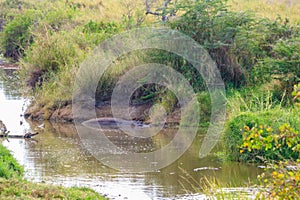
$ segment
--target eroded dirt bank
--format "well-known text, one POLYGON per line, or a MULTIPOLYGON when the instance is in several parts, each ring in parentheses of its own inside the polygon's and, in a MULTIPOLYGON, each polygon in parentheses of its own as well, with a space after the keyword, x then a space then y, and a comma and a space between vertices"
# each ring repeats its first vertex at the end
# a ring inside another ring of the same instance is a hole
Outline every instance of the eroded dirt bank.
MULTIPOLYGON (((36 121, 42 121, 47 120, 57 122, 73 122, 74 120, 72 109, 72 104, 67 104, 62 106, 58 108, 47 108, 32 104, 28 107, 24 114, 25 118, 36 121)), ((133 120, 142 121, 146 122, 151 123, 151 121, 148 116, 149 116, 149 111, 152 105, 144 104, 146 105, 133 106, 129 108, 130 115, 133 120)), ((111 111, 111 107, 108 103, 99 107, 95 107, 93 111, 91 108, 91 112, 96 112, 97 118, 110 117, 114 117, 111 111)), ((167 116, 166 123, 167 126, 178 125, 180 121, 180 109, 176 109, 173 113, 167 116)))

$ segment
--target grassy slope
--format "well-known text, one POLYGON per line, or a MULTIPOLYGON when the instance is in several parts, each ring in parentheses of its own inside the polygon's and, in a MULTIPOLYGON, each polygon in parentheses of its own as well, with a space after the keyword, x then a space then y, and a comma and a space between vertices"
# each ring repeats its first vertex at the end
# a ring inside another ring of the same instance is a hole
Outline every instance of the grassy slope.
POLYGON ((0 199, 6 200, 15 199, 20 199, 24 200, 29 199, 76 199, 94 199, 100 200, 105 199, 99 194, 92 190, 87 188, 66 188, 59 186, 55 186, 43 184, 38 184, 29 182, 23 179, 22 176, 23 169, 16 161, 8 150, 0 144, 0 199))
POLYGON ((300 7, 300 2, 296 0, 229 0, 229 6, 230 4, 232 10, 237 11, 245 11, 250 10, 255 13, 258 17, 266 17, 271 19, 275 19, 279 16, 284 19, 287 18, 293 23, 298 22, 300 21, 300 17, 299 13, 300 7))

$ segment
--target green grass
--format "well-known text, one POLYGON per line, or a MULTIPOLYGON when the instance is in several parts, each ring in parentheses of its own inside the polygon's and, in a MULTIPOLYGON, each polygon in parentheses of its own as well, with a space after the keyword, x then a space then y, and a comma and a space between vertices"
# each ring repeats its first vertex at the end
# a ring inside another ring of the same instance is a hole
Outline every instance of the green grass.
POLYGON ((85 199, 94 200, 102 200, 106 199, 96 192, 90 189, 86 188, 76 188, 78 187, 66 188, 61 186, 57 186, 42 184, 32 183, 28 181, 23 179, 22 175, 24 170, 22 166, 20 166, 8 150, 4 146, 0 144, 0 199, 5 200, 18 199, 22 200, 37 199, 67 199, 71 200, 75 199, 80 200, 87 200, 85 199))
MULTIPOLYGON (((3 10, 0 17, 7 21, 7 25, 0 37, 3 49, 7 48, 13 54, 21 54, 19 61, 21 68, 21 80, 25 80, 24 85, 28 84, 28 80, 43 80, 42 86, 30 90, 29 96, 34 96, 34 104, 38 105, 40 110, 52 110, 71 101, 72 95, 72 87, 79 65, 97 44, 107 38, 124 30, 139 26, 142 21, 146 25, 156 26, 159 22, 159 17, 145 16, 145 5, 141 2, 130 0, 94 0, 44 1, 24 0, 14 1, 0 0, 0 4, 3 10), (24 34, 19 32, 19 27, 23 27, 24 34), (37 72, 41 72, 38 77, 33 77, 37 72)), ((201 37, 197 33, 195 38, 200 37, 198 42, 214 47, 210 50, 219 64, 222 75, 227 85, 243 85, 251 71, 247 68, 252 68, 256 61, 269 52, 269 48, 264 48, 271 45, 273 37, 267 38, 265 34, 270 32, 269 27, 261 34, 260 28, 271 25, 274 29, 274 40, 280 38, 281 24, 270 25, 271 21, 266 22, 260 26, 253 22, 247 13, 240 12, 234 13, 229 12, 212 19, 199 17, 194 21, 188 22, 192 19, 187 15, 184 22, 179 24, 179 29, 183 32, 182 26, 186 23, 186 33, 192 32, 210 33, 201 37), (203 21, 203 27, 199 26, 199 22, 203 21), (249 39, 248 34, 255 35, 249 39), (252 26, 254 30, 248 30, 252 26)), ((284 18, 288 14, 293 16, 294 23, 298 15, 296 12, 298 4, 289 7, 279 3, 269 3, 263 1, 232 0, 228 2, 231 11, 242 11, 251 10, 260 17, 268 17, 259 14, 278 13, 284 18), (271 10, 276 12, 268 12, 271 10)), ((194 87, 201 87, 203 81, 191 71, 189 66, 182 61, 160 53, 162 63, 169 59, 171 64, 183 74, 186 74, 188 79, 194 87)), ((99 86, 103 93, 110 93, 113 86, 113 81, 120 77, 118 65, 99 86)), ((129 69, 137 63, 148 61, 143 56, 138 59, 134 58, 127 62, 125 69, 129 69)), ((222 11, 223 6, 214 9, 222 11)), ((103 96, 101 92, 97 92, 97 96, 103 96)), ((156 6, 163 5, 159 0, 156 6)), ((204 10, 206 3, 201 3, 204 10)), ((207 17, 213 13, 206 13, 207 17)), ((214 8, 214 3, 210 6, 214 8)), ((179 11, 178 15, 183 14, 179 11)))
POLYGON ((9 179, 7 178, 21 177, 23 173, 23 169, 17 162, 11 154, 5 147, 0 144, 0 177, 9 179))
POLYGON ((22 200, 37 199, 62 199, 71 200, 75 199, 80 200, 87 200, 85 199, 94 200, 104 200, 104 198, 97 193, 90 189, 86 188, 75 188, 77 187, 70 188, 66 188, 59 186, 55 186, 43 184, 38 184, 29 182, 25 180, 19 179, 8 179, 0 178, 0 199, 7 200, 13 199, 17 200, 18 199, 22 200))
POLYGON ((222 138, 222 142, 227 159, 232 160, 243 160, 239 152, 239 146, 243 144, 242 138, 242 134, 244 131, 244 127, 247 126, 251 129, 253 127, 262 125, 265 126, 271 126, 275 130, 279 129, 280 126, 285 123, 291 125, 294 129, 299 130, 299 114, 296 108, 289 104, 283 105, 283 102, 286 95, 283 94, 281 99, 277 98, 273 90, 270 89, 268 84, 264 84, 266 85, 240 89, 242 90, 229 90, 227 94, 227 120, 222 138))

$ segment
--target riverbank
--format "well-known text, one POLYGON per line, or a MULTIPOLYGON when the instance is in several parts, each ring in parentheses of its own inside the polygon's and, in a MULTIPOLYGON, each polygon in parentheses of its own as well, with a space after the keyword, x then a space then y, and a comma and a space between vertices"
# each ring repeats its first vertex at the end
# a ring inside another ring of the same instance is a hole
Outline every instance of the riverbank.
POLYGON ((12 69, 16 70, 20 68, 19 67, 17 64, 4 61, 0 56, 0 69, 12 69))
POLYGON ((56 186, 45 184, 32 183, 28 181, 23 178, 23 167, 18 164, 11 154, 5 147, 0 144, 0 199, 6 200, 13 199, 71 199, 85 199, 102 200, 106 199, 96 192, 90 189, 86 188, 78 188, 74 187, 70 188, 60 187, 62 186, 56 186))
MULTIPOLYGON (((25 118, 36 121, 41 121, 48 120, 54 122, 73 122, 74 118, 72 112, 72 104, 73 103, 69 102, 57 108, 52 108, 42 107, 41 105, 35 104, 30 105, 26 110, 24 114, 25 118)), ((132 119, 136 121, 142 121, 148 123, 152 123, 147 117, 152 104, 142 104, 144 105, 133 106, 129 106, 129 112, 132 119)), ((113 117, 110 104, 106 104, 101 106, 95 106, 90 112, 95 112, 97 117, 100 118, 113 117)), ((180 109, 176 109, 169 115, 167 115, 165 126, 170 127, 179 125, 180 121, 180 109)))
MULTIPOLYGON (((24 0, 25 4, 18 9, 18 2, 12 3, 2 0, 0 3, 4 11, 1 17, 7 21, 0 38, 2 54, 20 63, 20 77, 25 95, 33 100, 24 115, 31 120, 73 122, 71 102, 74 92, 73 87, 78 69, 88 63, 81 64, 101 42, 113 36, 132 29, 162 25, 181 32, 195 41, 207 51, 217 66, 226 89, 226 125, 220 141, 222 148, 216 148, 210 153, 220 160, 238 161, 242 163, 254 162, 259 163, 275 162, 280 164, 281 161, 296 162, 300 157, 299 130, 299 111, 294 106, 299 91, 295 85, 300 81, 300 30, 298 12, 296 3, 291 6, 286 6, 268 1, 243 1, 239 4, 232 0, 232 7, 228 7, 227 1, 222 0, 208 1, 179 2, 164 5, 133 5, 129 9, 127 5, 120 5, 126 10, 119 10, 116 2, 100 0, 91 2, 82 0, 71 1, 35 2, 31 0, 24 0), (155 20, 147 20, 150 14, 146 13, 155 13, 155 20), (99 9, 107 13, 99 18, 99 9), (115 6, 114 12, 108 9, 107 5, 115 6), (112 13, 124 17, 120 18, 111 17, 112 13)), ((99 80, 97 89, 93 97, 101 103, 110 99, 112 93, 123 77, 128 77, 135 67, 143 63, 157 63, 170 66, 185 78, 197 95, 202 96, 198 101, 201 108, 200 119, 208 126, 210 121, 212 107, 209 95, 201 95, 206 92, 206 84, 202 77, 185 58, 157 49, 136 50, 115 60, 99 80)), ((161 104, 175 122, 180 121, 180 113, 175 110, 179 107, 178 98, 170 88, 148 83, 151 77, 144 73, 137 81, 143 86, 132 91, 131 103, 149 102, 161 104)), ((300 172, 283 171, 287 167, 283 165, 278 171, 267 171, 268 178, 261 177, 262 184, 267 188, 284 188, 274 196, 280 198, 281 193, 288 189, 277 183, 292 183, 291 187, 297 190, 290 194, 298 197, 300 172), (278 182, 268 183, 279 178, 278 182)), ((191 156, 173 167, 177 170, 187 163, 198 164, 190 169, 189 173, 194 173, 193 169, 199 169, 204 162, 207 166, 207 160, 201 160, 198 155, 201 140, 195 140, 196 145, 191 147, 191 156)), ((91 112, 97 112, 97 117, 112 117, 109 105, 88 105, 91 112)), ((172 137, 162 140, 168 134, 160 134, 161 138, 150 138, 150 148, 166 146, 172 137)), ((52 167, 62 162, 62 169, 71 168, 73 162, 65 163, 61 156, 49 157, 44 163, 55 163, 52 167)), ((137 112, 137 107, 132 107, 132 119, 148 121, 147 108, 137 112)), ((174 181, 170 188, 183 189, 177 186, 179 177, 173 170, 163 176, 163 183, 168 174, 168 182, 173 176, 174 181)), ((133 146, 132 140, 124 145, 124 139, 116 132, 108 136, 116 137, 116 144, 122 147, 133 146)), ((95 84, 91 77, 79 82, 82 91, 90 91, 90 86, 95 84)), ((223 168, 219 173, 230 177, 229 171, 223 168)), ((180 83, 177 88, 184 92, 186 87, 180 83)), ((50 150, 57 149, 59 145, 53 142, 50 150)), ((187 182, 187 188, 193 187, 193 183, 187 182)), ((122 47, 122 41, 115 46, 122 47)), ((157 194, 153 189, 149 194, 157 194)), ((283 198, 291 195, 284 193, 283 198)), ((129 90, 125 85, 122 89, 129 90)), ((197 175, 196 180, 201 180, 197 175)), ((199 137, 203 137, 201 132, 199 137)))

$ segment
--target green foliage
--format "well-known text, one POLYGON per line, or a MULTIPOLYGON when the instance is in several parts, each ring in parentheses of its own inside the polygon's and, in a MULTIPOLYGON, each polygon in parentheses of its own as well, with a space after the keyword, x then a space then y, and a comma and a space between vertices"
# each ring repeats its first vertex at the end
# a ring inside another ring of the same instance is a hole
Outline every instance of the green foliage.
POLYGON ((113 34, 119 31, 119 27, 120 25, 115 22, 97 22, 90 20, 86 25, 85 23, 83 32, 94 33, 100 33, 113 34))
POLYGON ((295 103, 298 108, 300 109, 300 83, 296 84, 298 85, 294 85, 294 91, 293 89, 292 96, 294 97, 294 101, 297 103, 295 103))
POLYGON ((263 124, 266 126, 272 126, 273 131, 279 131, 279 128, 282 124, 287 123, 294 129, 298 129, 299 119, 298 113, 293 109, 274 108, 269 110, 252 112, 245 112, 231 118, 226 124, 225 131, 223 135, 222 142, 226 152, 230 160, 242 160, 247 161, 248 157, 243 157, 239 152, 239 148, 243 143, 243 137, 244 127, 247 126, 250 130, 254 127, 259 127, 259 125, 263 124))
POLYGON ((25 180, 19 179, 0 179, 0 186, 1 190, 0 194, 0 198, 4 200, 17 199, 59 199, 74 200, 72 199, 81 200, 103 200, 106 199, 96 192, 90 189, 84 188, 75 188, 77 187, 68 188, 43 184, 31 183, 25 180))
POLYGON ((93 44, 98 44, 106 38, 107 38, 115 34, 120 32, 123 28, 121 24, 116 22, 103 22, 105 21, 98 22, 91 20, 89 22, 83 25, 83 29, 82 31, 86 36, 87 40, 89 40, 93 41, 93 44))
POLYGON ((286 39, 281 39, 275 42, 274 45, 270 46, 271 50, 270 51, 270 56, 264 58, 255 68, 255 72, 258 78, 262 80, 269 80, 273 78, 280 80, 284 84, 285 88, 290 88, 296 83, 300 81, 300 37, 299 36, 286 39))
MULTIPOLYGON (((4 24, 7 22, 11 21, 15 16, 20 14, 22 11, 22 9, 32 9, 35 7, 32 3, 25 0, 0 0, 0 5, 1 9, 0 16, 0 27, 2 23, 4 24)), ((1 26, 0 28, 1 30, 1 26)))
POLYGON ((262 187, 261 192, 257 196, 257 198, 262 199, 287 199, 291 200, 300 198, 300 172, 299 167, 297 170, 297 165, 298 167, 300 162, 299 160, 296 162, 291 162, 285 161, 278 164, 272 164, 267 168, 265 172, 258 176, 258 178, 260 181, 260 186, 262 187), (294 170, 290 169, 293 166, 294 170))
POLYGON ((300 138, 299 132, 290 127, 291 126, 287 124, 282 124, 276 132, 270 127, 264 126, 254 127, 250 129, 248 126, 245 126, 245 131, 243 134, 243 143, 240 147, 241 159, 249 161, 258 161, 262 159, 265 160, 277 160, 290 159, 295 160, 299 158, 300 146, 300 138))
POLYGON ((147 52, 147 56, 145 59, 146 62, 153 63, 160 63, 168 66, 172 66, 175 70, 182 74, 187 81, 189 81, 189 84, 193 87, 194 91, 199 92, 206 90, 206 87, 203 79, 196 69, 188 62, 183 58, 173 53, 167 52, 160 50, 152 50, 154 51, 149 51, 147 52))
POLYGON ((221 0, 216 1, 179 1, 179 3, 174 4, 174 8, 171 10, 176 10, 180 13, 183 13, 178 20, 172 21, 170 22, 170 26, 179 30, 191 37, 205 48, 216 62, 221 72, 222 77, 228 86, 238 86, 244 83, 245 79, 245 74, 234 54, 232 50, 236 35, 239 31, 240 27, 254 20, 247 13, 239 12, 232 12, 228 11, 225 1, 221 0))
MULTIPOLYGON (((285 21, 280 18, 274 21, 266 18, 262 19, 252 20, 251 22, 244 25, 240 27, 239 31, 236 35, 235 40, 233 51, 241 65, 250 72, 253 67, 262 59, 268 56, 273 57, 272 46, 279 40, 280 40, 292 37, 297 34, 297 32, 292 25, 285 21)), ((250 74, 255 76, 249 76, 252 78, 257 76, 257 74, 250 74)))
MULTIPOLYGON (((123 11, 120 15, 119 21, 107 14, 103 15, 109 9, 103 6, 102 1, 42 1, 22 0, 4 1, 0 4, 5 8, 5 13, 0 16, 9 19, 1 41, 3 49, 6 49, 20 59, 23 67, 21 80, 26 80, 28 85, 34 88, 36 100, 42 105, 48 104, 56 106, 56 102, 62 101, 67 102, 71 100, 71 93, 70 86, 73 82, 78 65, 93 48, 106 38, 123 30, 140 26, 145 19, 143 4, 130 0, 123 0, 119 2, 123 11), (10 19, 8 12, 14 13, 10 19), (21 31, 17 31, 19 26, 21 31)), ((275 78, 289 84, 299 79, 299 27, 289 23, 288 19, 283 20, 279 18, 275 20, 254 17, 253 13, 231 11, 226 1, 222 0, 209 1, 205 0, 181 0, 173 2, 158 12, 171 17, 165 25, 182 32, 191 37, 204 47, 215 61, 227 86, 241 87, 245 84, 251 85, 275 78)), ((130 54, 126 61, 127 66, 123 66, 124 62, 116 61, 116 67, 106 73, 99 83, 96 94, 97 101, 108 99, 118 78, 136 64, 154 62, 171 66, 187 79, 197 93, 205 91, 206 87, 202 77, 188 62, 179 56, 171 53, 157 50, 150 50, 145 53, 130 54)), ((273 94, 264 93, 256 96, 258 98, 243 96, 244 102, 237 98, 230 106, 240 112, 273 109, 277 104, 282 105, 281 96, 275 99, 273 94)), ((151 86, 146 86, 135 93, 136 99, 139 103, 153 101, 160 99, 168 106, 167 110, 172 111, 176 105, 176 99, 162 89, 151 86)), ((116 1, 104 5, 117 10, 116 1)))
POLYGON ((27 63, 31 66, 35 68, 40 69, 47 72, 56 72, 64 67, 69 66, 69 67, 77 65, 77 67, 80 61, 81 61, 84 54, 84 43, 83 45, 84 38, 80 38, 80 34, 79 36, 77 31, 70 32, 62 31, 58 33, 56 32, 51 34, 47 32, 46 34, 40 34, 36 35, 35 41, 26 52, 26 57, 24 57, 23 62, 27 63), (80 48, 83 47, 83 49, 80 48))
POLYGON ((160 101, 159 103, 163 106, 167 113, 168 114, 170 114, 176 106, 176 105, 178 102, 178 100, 175 94, 172 92, 168 90, 164 93, 160 94, 160 101))
POLYGON ((22 175, 23 171, 23 169, 17 162, 11 154, 5 147, 0 144, 0 177, 8 179, 8 178, 19 177, 22 175))
POLYGON ((11 154, 5 147, 0 144, 0 199, 54 199, 104 199, 101 195, 90 189, 84 188, 66 188, 42 184, 31 183, 27 181, 22 179, 23 169, 17 162, 11 154))
POLYGON ((211 103, 210 94, 207 92, 200 92, 202 93, 197 93, 197 99, 199 108, 200 116, 200 125, 203 126, 209 125, 210 120, 211 116, 211 103))
POLYGON ((257 18, 252 14, 248 12, 237 12, 229 11, 226 2, 221 0, 213 1, 207 1, 201 0, 199 1, 178 1, 170 6, 168 13, 176 12, 180 17, 167 23, 169 26, 182 32, 188 35, 198 42, 207 50, 215 61, 227 86, 232 86, 239 87, 245 84, 259 83, 269 78, 273 75, 278 75, 283 78, 282 81, 299 79, 298 75, 300 67, 298 61, 299 44, 295 41, 299 34, 299 27, 289 23, 288 19, 282 20, 279 16, 276 20, 272 20, 265 18, 257 18))
POLYGON ((113 34, 113 32, 117 32, 121 30, 121 25, 114 22, 95 22, 91 21, 84 25, 75 28, 71 23, 69 26, 63 23, 66 18, 71 16, 64 14, 60 16, 61 10, 50 12, 52 17, 47 16, 42 20, 41 24, 45 24, 46 29, 42 29, 41 33, 35 32, 35 41, 26 51, 26 56, 21 59, 22 68, 21 75, 26 81, 26 84, 34 89, 35 93, 40 105, 47 105, 47 107, 56 106, 62 103, 69 102, 72 97, 72 87, 70 87, 74 80, 77 69, 88 53, 101 41, 113 34))
POLYGON ((25 54, 24 53, 24 52, 26 48, 32 44, 33 40, 33 36, 30 31, 30 27, 35 23, 39 14, 36 10, 27 10, 27 11, 23 13, 18 15, 10 22, 5 26, 2 36, 1 41, 1 45, 4 52, 4 56, 12 58, 16 60, 25 54))

